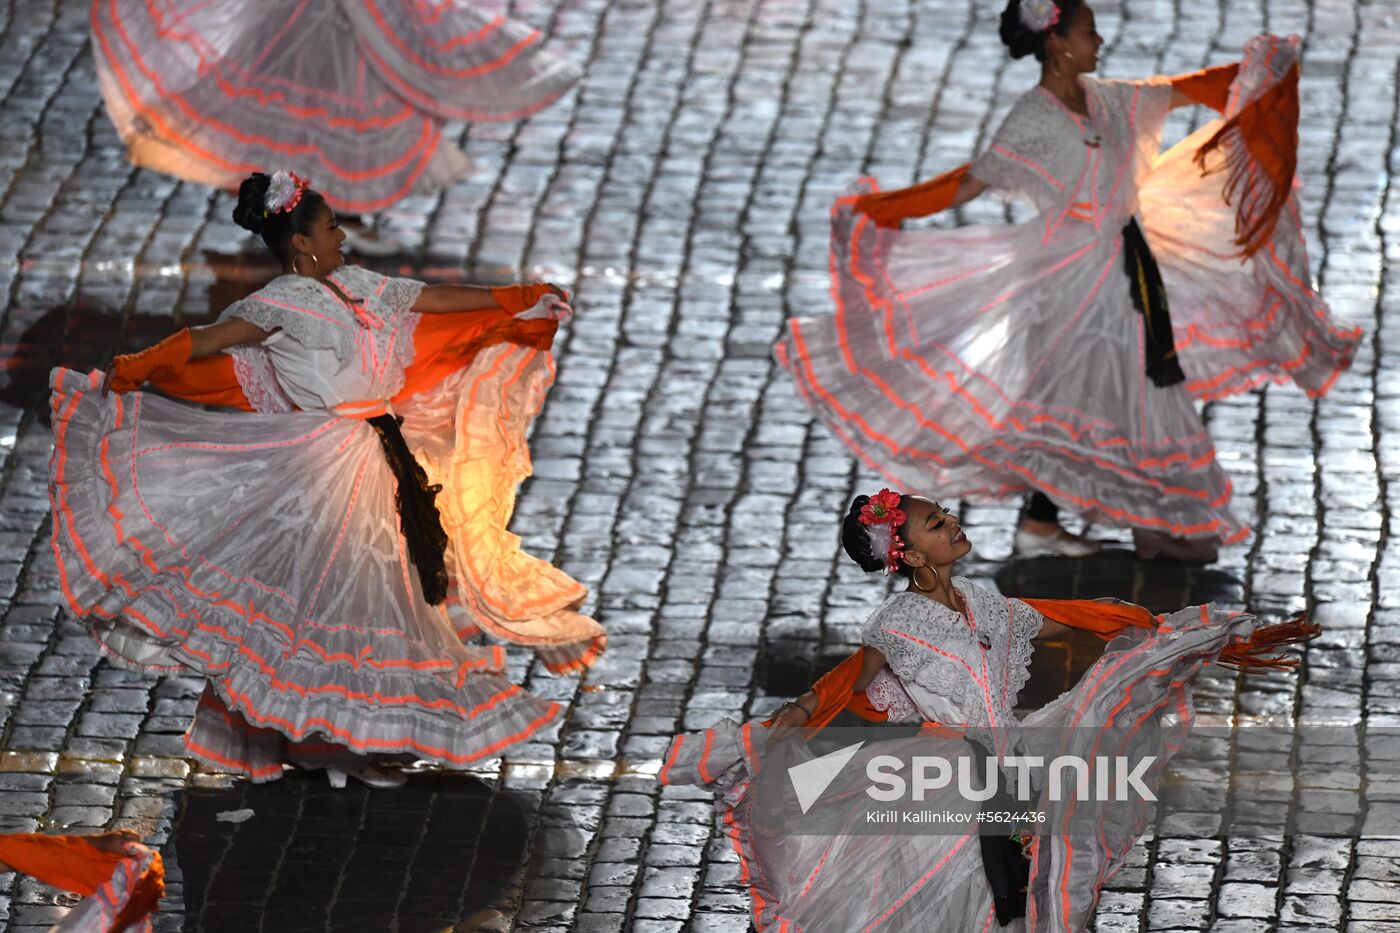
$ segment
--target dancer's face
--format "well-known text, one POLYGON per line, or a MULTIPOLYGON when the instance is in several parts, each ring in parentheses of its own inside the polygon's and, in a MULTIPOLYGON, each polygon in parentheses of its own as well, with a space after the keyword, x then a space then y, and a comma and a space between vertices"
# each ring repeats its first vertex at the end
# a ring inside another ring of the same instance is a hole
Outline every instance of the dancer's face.
POLYGON ((1076 8, 1072 15, 1071 22, 1063 35, 1052 32, 1048 38, 1046 52, 1053 59, 1059 71, 1067 75, 1074 74, 1093 73, 1097 68, 1099 50, 1103 43, 1102 37, 1097 33, 1094 13, 1087 3, 1076 8))
POLYGON ((293 235, 291 242, 294 251, 316 257, 315 267, 317 275, 323 276, 343 265, 344 259, 341 249, 345 236, 332 209, 327 206, 323 208, 310 224, 310 232, 305 234, 299 233, 293 235))
POLYGON ((971 551, 971 545, 963 531, 958 517, 946 511, 936 503, 922 497, 908 496, 903 506, 907 519, 900 533, 906 544, 904 562, 913 567, 924 566, 947 567, 971 551))

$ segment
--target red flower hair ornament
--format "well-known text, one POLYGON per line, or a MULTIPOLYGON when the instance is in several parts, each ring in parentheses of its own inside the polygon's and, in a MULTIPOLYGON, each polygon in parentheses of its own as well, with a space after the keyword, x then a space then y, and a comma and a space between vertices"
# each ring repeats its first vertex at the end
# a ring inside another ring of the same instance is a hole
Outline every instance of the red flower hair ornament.
POLYGON ((860 509, 859 518, 870 540, 873 554, 884 555, 886 575, 897 572, 900 568, 905 549, 905 545, 896 530, 906 522, 907 516, 900 507, 902 496, 898 493, 886 488, 869 499, 860 509))

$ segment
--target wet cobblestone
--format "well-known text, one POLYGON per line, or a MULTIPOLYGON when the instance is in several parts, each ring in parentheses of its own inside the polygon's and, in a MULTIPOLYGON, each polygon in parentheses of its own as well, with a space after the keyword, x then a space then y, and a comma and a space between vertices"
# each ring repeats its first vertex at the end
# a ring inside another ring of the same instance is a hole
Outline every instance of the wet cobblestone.
MULTIPOLYGON (((474 176, 443 195, 409 199, 382 219, 408 248, 386 268, 487 282, 544 277, 576 289, 579 313, 560 346, 558 381, 532 440, 536 474, 522 492, 515 530, 594 589, 591 606, 613 635, 609 654, 581 683, 515 664, 530 689, 571 706, 556 741, 539 741, 472 777, 416 774, 404 791, 329 790, 310 774, 255 788, 191 768, 179 740, 202 687, 193 677, 152 678, 110 668, 66 615, 48 545, 46 378, 55 363, 84 368, 212 315, 273 272, 229 218, 229 197, 129 167, 101 109, 87 45, 85 0, 13 0, 0 6, 0 712, 0 831, 132 826, 164 845, 172 879, 159 930, 444 930, 480 910, 500 911, 459 929, 744 933, 749 902, 706 794, 658 787, 653 777, 672 733, 769 711, 846 653, 882 590, 836 557, 835 515, 848 496, 872 483, 806 413, 767 355, 788 313, 827 308, 828 204, 861 172, 894 187, 966 160, 1033 75, 1030 63, 1009 63, 996 37, 996 0, 522 0, 516 13, 552 30, 559 47, 589 66, 580 89, 524 124, 464 130, 474 176), (247 808, 248 823, 220 822, 218 814, 247 808)), ((1395 136, 1400 10, 1391 0, 1105 0, 1096 4, 1109 76, 1186 71, 1234 58, 1243 40, 1263 30, 1304 35, 1300 162, 1305 220, 1316 275, 1339 318, 1365 327, 1371 339, 1325 400, 1275 388, 1209 406, 1208 423, 1236 489, 1236 508, 1260 533, 1204 571, 1138 562, 1124 549, 1087 561, 1008 562, 1015 506, 965 508, 981 557, 962 570, 1020 596, 1120 595, 1161 609, 1213 598, 1276 618, 1307 607, 1325 627, 1297 673, 1262 677, 1208 671, 1198 702, 1203 714, 1400 726, 1400 548, 1390 534, 1400 462, 1400 294, 1386 264, 1400 258, 1395 136)), ((1378 834, 1400 818, 1400 786, 1372 786, 1341 837, 1311 834, 1182 838, 1159 826, 1104 893, 1097 930, 1400 932, 1400 847, 1378 834)), ((47 928, 73 898, 0 874, 0 922, 16 933, 47 928)), ((1031 703, 1059 694, 1092 648, 1072 639, 1038 651, 1031 703)), ((1308 827, 1309 809, 1237 789, 1231 799, 1263 828, 1308 827)), ((966 221, 1006 219, 1017 211, 989 200, 962 209, 966 221)), ((1400 746, 1361 742, 1368 763, 1397 762, 1400 746)), ((1168 132, 1184 134, 1201 115, 1179 111, 1168 132)))

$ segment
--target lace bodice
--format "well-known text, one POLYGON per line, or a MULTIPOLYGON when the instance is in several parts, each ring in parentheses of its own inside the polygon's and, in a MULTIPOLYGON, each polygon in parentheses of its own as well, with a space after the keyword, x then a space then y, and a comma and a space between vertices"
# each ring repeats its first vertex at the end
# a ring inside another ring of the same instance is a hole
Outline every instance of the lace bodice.
MULTIPOLYGON (((1044 619, 1027 605, 957 577, 952 583, 964 599, 969 613, 966 617, 926 597, 909 592, 892 595, 865 623, 861 640, 884 654, 890 672, 922 718, 948 724, 963 723, 973 726, 1000 726, 1014 724, 1015 699, 1028 678, 1033 647, 1031 639, 1039 632, 1044 619)), ((898 696, 876 676, 874 702, 894 717, 904 711, 898 696)))
POLYGON ((328 286, 312 278, 283 274, 256 293, 229 306, 219 320, 238 317, 274 333, 258 346, 234 351, 235 373, 246 396, 258 411, 323 410, 345 404, 388 399, 402 388, 405 369, 414 359, 413 333, 420 316, 412 309, 424 284, 415 280, 387 277, 360 267, 346 265, 327 277, 352 301, 349 305, 328 286))
POLYGON ((1114 234, 1137 208, 1137 186, 1160 147, 1162 129, 1171 103, 1172 89, 1166 78, 1139 82, 1083 80, 1089 115, 1074 114, 1048 90, 1036 85, 1015 103, 986 150, 972 165, 971 173, 991 187, 1028 198, 1057 225, 1067 216, 1101 225, 1109 221, 1114 234))

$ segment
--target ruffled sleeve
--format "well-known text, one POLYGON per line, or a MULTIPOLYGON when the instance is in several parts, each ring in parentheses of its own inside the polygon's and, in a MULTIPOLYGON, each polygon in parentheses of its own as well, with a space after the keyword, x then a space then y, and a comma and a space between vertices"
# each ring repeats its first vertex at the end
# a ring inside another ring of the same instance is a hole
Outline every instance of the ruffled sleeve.
POLYGON ((1120 105, 1126 108, 1129 115, 1133 136, 1142 145, 1146 145, 1154 156, 1159 148, 1166 121, 1171 109, 1174 92, 1171 77, 1157 76, 1145 80, 1120 82, 1116 81, 1104 82, 1109 86, 1115 86, 1120 97, 1120 105))
POLYGON ((983 703, 971 672, 974 668, 967 656, 967 646, 932 606, 924 606, 915 598, 893 598, 874 614, 862 630, 862 642, 882 652, 889 668, 926 719, 947 724, 984 722, 983 703))
POLYGON ((252 295, 233 303, 220 314, 219 321, 237 318, 245 320, 266 331, 280 331, 307 349, 330 349, 342 364, 351 357, 353 345, 353 330, 343 318, 336 301, 325 286, 312 279, 289 275, 282 275, 252 295))
POLYGON ((1088 80, 1088 87, 1096 92, 1108 122, 1112 127, 1111 134, 1126 141, 1135 176, 1140 177, 1149 167, 1160 151, 1166 120, 1170 112, 1174 93, 1170 77, 1159 76, 1144 80, 1088 80))
POLYGON ((410 278, 386 276, 360 266, 346 265, 339 268, 333 275, 335 280, 353 301, 363 302, 376 314, 382 317, 386 316, 396 325, 406 316, 411 315, 416 323, 417 318, 413 308, 425 286, 424 282, 410 278))
POLYGON ((1026 129, 1031 107, 1029 97, 1023 97, 1012 108, 998 128, 987 148, 971 163, 969 174, 991 187, 1004 193, 1030 195, 1045 185, 1044 180, 1038 179, 1021 154, 1026 145, 1026 129))
POLYGON ((1016 599, 1008 599, 1007 630, 1001 633, 1003 647, 1003 677, 1005 688, 1005 705, 1009 708, 1014 706, 1017 696, 1026 684, 1030 674, 1030 665, 1034 651, 1034 639, 1043 627, 1044 617, 1023 601, 1016 599))

